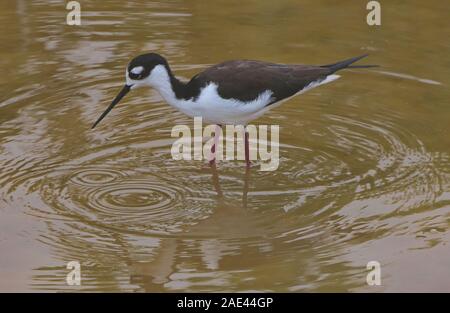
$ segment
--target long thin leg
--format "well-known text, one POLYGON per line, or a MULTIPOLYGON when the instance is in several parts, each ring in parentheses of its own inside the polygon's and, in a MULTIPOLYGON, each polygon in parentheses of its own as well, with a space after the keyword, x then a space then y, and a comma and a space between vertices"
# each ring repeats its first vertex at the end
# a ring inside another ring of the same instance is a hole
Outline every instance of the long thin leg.
POLYGON ((211 148, 211 152, 213 157, 209 162, 211 168, 212 174, 212 179, 213 185, 217 193, 217 195, 219 199, 223 199, 223 194, 220 186, 219 177, 217 170, 216 163, 216 153, 219 142, 221 130, 221 125, 216 125, 215 131, 214 142, 214 143, 211 148))
POLYGON ((215 165, 216 158, 215 151, 216 144, 215 141, 211 148, 211 152, 213 157, 212 158, 209 162, 209 163, 212 167, 212 165, 216 166, 215 165))
POLYGON ((209 162, 210 164, 211 165, 216 163, 216 147, 218 147, 220 137, 221 129, 222 126, 220 125, 216 125, 214 139, 214 143, 211 148, 212 158, 209 162))
POLYGON ((251 164, 250 160, 249 141, 249 134, 245 129, 245 155, 246 167, 249 168, 250 168, 251 164))

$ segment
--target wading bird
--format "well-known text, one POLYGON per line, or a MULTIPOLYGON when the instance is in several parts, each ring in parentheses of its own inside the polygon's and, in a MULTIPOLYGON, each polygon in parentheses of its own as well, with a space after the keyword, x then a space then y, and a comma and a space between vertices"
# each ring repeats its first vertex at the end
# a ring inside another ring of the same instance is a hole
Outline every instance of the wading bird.
MULTIPOLYGON (((310 65, 286 64, 278 64, 260 61, 246 60, 237 60, 229 61, 212 66, 194 76, 189 82, 183 82, 176 78, 172 72, 166 59, 155 52, 136 56, 128 65, 126 69, 126 83, 122 89, 106 110, 91 127, 94 128, 130 90, 140 87, 147 86, 155 88, 169 105, 192 117, 200 116, 205 120, 218 125, 230 124, 246 126, 250 121, 259 117, 269 110, 277 106, 287 99, 313 88, 333 81, 341 76, 333 74, 344 68, 367 68, 375 65, 350 65, 368 55, 363 55, 332 64, 318 66, 310 65)), ((250 166, 248 133, 245 132, 245 157, 247 166, 250 166)))

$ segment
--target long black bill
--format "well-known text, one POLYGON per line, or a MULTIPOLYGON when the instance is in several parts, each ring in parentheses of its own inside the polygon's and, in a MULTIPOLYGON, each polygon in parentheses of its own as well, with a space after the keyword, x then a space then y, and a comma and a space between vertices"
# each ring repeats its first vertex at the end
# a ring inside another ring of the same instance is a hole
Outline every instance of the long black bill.
POLYGON ((109 106, 102 114, 93 125, 91 129, 95 128, 98 123, 112 110, 117 103, 119 103, 122 98, 130 91, 131 87, 132 86, 126 85, 122 88, 122 89, 109 106))

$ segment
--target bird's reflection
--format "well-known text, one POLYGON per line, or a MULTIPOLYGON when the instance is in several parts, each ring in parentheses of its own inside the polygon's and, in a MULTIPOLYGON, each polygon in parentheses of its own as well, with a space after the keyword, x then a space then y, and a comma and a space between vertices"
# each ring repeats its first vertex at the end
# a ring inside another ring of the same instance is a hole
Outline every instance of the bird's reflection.
MULTIPOLYGON (((210 164, 212 184, 216 193, 217 193, 217 198, 219 202, 221 202, 225 201, 224 195, 221 187, 219 177, 219 173, 217 169, 216 163, 211 163, 213 164, 210 164)), ((246 167, 243 179, 242 200, 242 206, 243 208, 247 208, 247 202, 249 186, 250 177, 251 177, 250 173, 251 173, 250 167, 246 167)))
POLYGON ((174 265, 176 260, 177 248, 178 244, 177 239, 171 238, 162 240, 154 255, 150 261, 138 262, 130 260, 130 283, 140 285, 145 289, 151 291, 159 288, 157 287, 164 284, 169 281, 169 277, 174 271, 174 265))
MULTIPOLYGON (((239 247, 233 244, 228 241, 217 238, 205 238, 212 233, 217 233, 219 228, 223 234, 224 228, 230 234, 235 234, 237 228, 239 231, 252 232, 246 227, 248 222, 243 216, 243 212, 247 207, 248 190, 250 185, 251 169, 247 167, 243 178, 242 201, 242 206, 229 206, 220 183, 220 176, 215 162, 211 162, 209 168, 211 176, 212 185, 216 194, 216 210, 210 217, 200 222, 185 231, 190 235, 190 238, 199 236, 199 239, 183 240, 175 238, 162 238, 159 245, 153 252, 153 256, 147 261, 143 261, 137 262, 130 260, 130 282, 139 285, 146 291, 152 291, 165 290, 168 284, 173 283, 173 275, 178 272, 177 265, 186 261, 183 251, 195 250, 200 255, 202 266, 207 270, 218 270, 220 261, 227 252, 239 250, 239 247)), ((195 258, 195 254, 190 254, 193 258, 195 258)))
POLYGON ((217 168, 215 161, 214 163, 210 163, 211 173, 212 184, 217 194, 217 197, 219 201, 223 201, 223 193, 220 185, 219 176, 217 168))

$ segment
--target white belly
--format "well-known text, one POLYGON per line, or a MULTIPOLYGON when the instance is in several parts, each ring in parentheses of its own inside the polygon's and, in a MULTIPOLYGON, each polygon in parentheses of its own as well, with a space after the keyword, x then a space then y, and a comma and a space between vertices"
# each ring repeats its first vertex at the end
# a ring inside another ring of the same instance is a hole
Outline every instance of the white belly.
POLYGON ((246 124, 251 120, 255 118, 254 115, 270 103, 272 92, 268 90, 262 93, 253 101, 244 102, 234 99, 223 99, 218 93, 216 84, 211 83, 200 91, 200 95, 194 100, 189 100, 167 99, 165 100, 170 104, 189 116, 194 117, 200 116, 205 120, 211 123, 220 124, 246 124))
MULTIPOLYGON (((234 99, 225 99, 220 96, 217 91, 217 84, 211 83, 202 89, 199 96, 194 100, 180 100, 174 97, 173 93, 170 94, 162 92, 162 95, 168 103, 187 115, 193 117, 197 117, 201 116, 205 121, 216 124, 226 124, 245 125, 250 121, 259 117, 271 109, 277 106, 291 97, 276 103, 268 106, 271 101, 271 97, 273 93, 271 90, 267 90, 260 94, 255 100, 244 102, 234 99)), ((293 96, 303 93, 313 88, 335 80, 341 76, 336 75, 331 75, 321 82, 313 82, 297 93, 293 96)))

